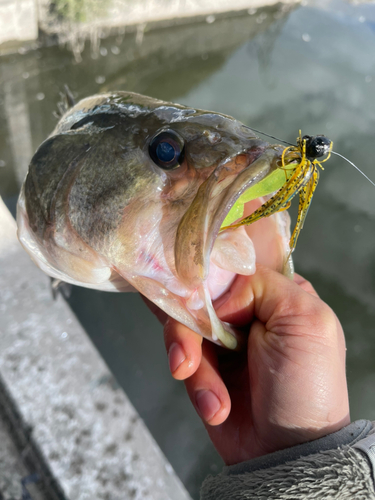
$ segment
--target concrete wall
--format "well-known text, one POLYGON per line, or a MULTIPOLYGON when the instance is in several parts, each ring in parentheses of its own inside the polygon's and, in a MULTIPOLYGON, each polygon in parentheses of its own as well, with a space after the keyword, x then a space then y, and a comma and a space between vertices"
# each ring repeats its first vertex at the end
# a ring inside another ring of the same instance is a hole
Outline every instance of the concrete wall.
POLYGON ((36 1, 34 0, 0 0, 0 44, 12 40, 16 41, 35 40, 38 35, 38 21, 36 1))
MULTIPOLYGON (((60 14, 60 20, 75 21, 81 24, 90 23, 107 26, 122 26, 185 17, 192 17, 206 15, 213 15, 219 13, 259 7, 279 3, 280 0, 82 0, 78 2, 66 0, 54 0, 55 7, 51 12, 50 5, 50 0, 38 0, 40 15, 40 23, 48 31, 49 27, 45 22, 50 22, 60 14)), ((296 0, 284 0, 284 3, 296 3, 296 0)))
MULTIPOLYGON (((208 16, 207 21, 213 22, 215 14, 231 11, 251 9, 280 2, 277 0, 79 0, 0 0, 0 44, 11 41, 37 40, 39 30, 48 35, 67 32, 88 31, 102 27, 120 27, 185 17, 208 16)), ((284 3, 297 3, 299 0, 283 0, 284 3)))

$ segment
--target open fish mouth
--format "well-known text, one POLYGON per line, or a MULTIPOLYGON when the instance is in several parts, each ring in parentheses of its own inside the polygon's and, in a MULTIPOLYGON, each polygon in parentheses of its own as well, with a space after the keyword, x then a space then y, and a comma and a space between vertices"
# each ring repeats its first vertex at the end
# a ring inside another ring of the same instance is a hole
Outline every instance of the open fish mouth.
MULTIPOLYGON (((176 270, 180 279, 196 289, 188 301, 189 309, 197 309, 196 314, 199 322, 200 316, 208 316, 210 320, 213 340, 230 348, 236 348, 238 340, 236 333, 229 325, 219 321, 213 310, 212 302, 229 289, 237 274, 248 275, 254 274, 257 260, 278 270, 293 274, 292 263, 285 267, 285 259, 288 254, 289 230, 289 217, 287 213, 276 214, 271 221, 267 221, 269 236, 264 233, 268 229, 263 226, 262 231, 241 227, 220 232, 223 223, 239 198, 279 168, 279 162, 283 147, 279 146, 265 146, 254 157, 247 151, 221 163, 200 187, 194 200, 178 226, 175 247, 175 256, 176 270)), ((253 211, 263 203, 262 198, 257 198, 245 204, 245 211, 253 211)))

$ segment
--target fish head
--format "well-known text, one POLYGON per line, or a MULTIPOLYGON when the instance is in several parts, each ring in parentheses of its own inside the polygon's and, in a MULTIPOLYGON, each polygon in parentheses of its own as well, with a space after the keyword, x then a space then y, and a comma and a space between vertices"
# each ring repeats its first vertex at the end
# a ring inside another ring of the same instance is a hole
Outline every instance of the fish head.
MULTIPOLYGON (((74 284, 109 291, 137 290, 173 317, 210 340, 230 348, 238 347, 238 334, 231 326, 217 318, 212 302, 228 290, 238 274, 253 274, 256 261, 282 271, 288 253, 289 219, 285 213, 278 214, 248 227, 219 233, 222 223, 242 193, 263 180, 279 167, 283 147, 260 140, 250 128, 223 114, 199 110, 126 92, 118 92, 95 96, 82 100, 64 115, 48 139, 40 146, 32 159, 19 199, 17 215, 19 239, 38 266, 51 276, 74 284)), ((259 207, 264 200, 258 198, 245 206, 245 213, 259 207)))

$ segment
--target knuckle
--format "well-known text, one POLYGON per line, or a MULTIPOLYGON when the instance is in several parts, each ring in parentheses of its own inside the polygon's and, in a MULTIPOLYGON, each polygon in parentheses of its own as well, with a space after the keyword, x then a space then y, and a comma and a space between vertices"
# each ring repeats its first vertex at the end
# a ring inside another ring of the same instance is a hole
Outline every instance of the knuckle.
POLYGON ((331 343, 332 339, 336 339, 336 317, 333 311, 329 306, 319 299, 317 299, 311 307, 309 314, 311 319, 312 329, 311 333, 314 337, 318 337, 325 343, 331 343))
POLYGON ((291 301, 289 297, 285 297, 278 315, 279 319, 278 323, 292 332, 296 334, 303 334, 318 339, 322 342, 326 343, 330 343, 332 339, 336 339, 337 322, 335 314, 331 308, 319 298, 311 295, 304 294, 300 294, 291 301))

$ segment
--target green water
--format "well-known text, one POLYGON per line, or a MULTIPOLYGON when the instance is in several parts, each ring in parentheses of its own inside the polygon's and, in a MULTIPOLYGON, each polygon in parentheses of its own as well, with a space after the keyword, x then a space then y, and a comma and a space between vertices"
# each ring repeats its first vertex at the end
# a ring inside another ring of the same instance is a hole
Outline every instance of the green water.
MULTIPOLYGON (((375 180, 373 153, 375 121, 375 5, 367 4, 355 5, 339 1, 311 2, 285 13, 276 8, 217 19, 212 23, 203 22, 145 32, 142 40, 134 34, 122 34, 101 40, 100 51, 93 54, 88 41, 82 54, 82 61, 77 63, 69 50, 55 46, 0 58, 0 193, 12 209, 31 154, 53 128, 57 120, 53 115, 62 85, 66 82, 78 98, 100 91, 126 89, 193 106, 227 113, 249 125, 293 143, 301 127, 303 134, 325 134, 333 140, 335 150, 348 157, 375 180)), ((343 324, 347 340, 348 372, 352 418, 375 418, 375 189, 348 164, 338 158, 333 158, 326 164, 295 253, 296 270, 311 280, 323 299, 333 307, 343 324)), ((109 294, 75 288, 70 299, 70 304, 190 492, 197 499, 200 481, 207 473, 219 471, 221 464, 185 394, 183 385, 173 380, 168 372, 160 327, 136 295, 109 294)))

